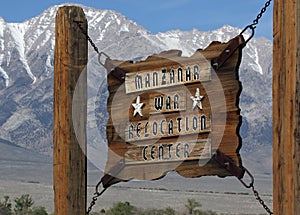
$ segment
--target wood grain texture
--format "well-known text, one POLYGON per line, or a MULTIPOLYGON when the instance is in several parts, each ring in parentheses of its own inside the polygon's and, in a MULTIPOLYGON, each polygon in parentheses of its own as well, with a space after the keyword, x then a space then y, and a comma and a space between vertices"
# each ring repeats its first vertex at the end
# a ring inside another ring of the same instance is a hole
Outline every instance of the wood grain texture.
POLYGON ((87 40, 74 21, 81 21, 84 29, 87 29, 87 22, 83 11, 80 7, 67 6, 59 8, 56 17, 56 28, 54 70, 54 128, 53 133, 54 147, 53 151, 54 167, 54 197, 55 215, 64 215, 85 214, 86 208, 86 135, 86 111, 87 107, 86 98, 86 73, 85 69, 87 62, 87 40), (75 88, 78 92, 74 95, 75 88), (78 131, 75 135, 75 129, 78 131))
POLYGON ((107 137, 110 150, 106 167, 106 173, 119 162, 125 159, 125 167, 116 177, 126 181, 133 178, 144 180, 151 180, 163 177, 169 171, 176 171, 184 177, 198 177, 208 175, 228 176, 230 174, 212 160, 200 159, 199 152, 208 150, 201 144, 195 144, 204 140, 209 140, 212 154, 218 149, 228 156, 240 167, 242 163, 238 152, 241 146, 241 139, 239 135, 239 129, 241 122, 239 103, 239 97, 242 89, 238 73, 241 57, 241 49, 237 50, 218 70, 208 75, 207 70, 210 61, 219 56, 231 41, 227 43, 214 42, 204 50, 198 50, 191 57, 182 57, 179 51, 170 51, 148 57, 145 61, 136 63, 115 61, 118 68, 124 71, 129 79, 128 83, 130 89, 126 91, 126 82, 121 82, 111 74, 108 74, 108 86, 110 94, 108 100, 108 109, 110 116, 107 125, 107 137), (203 63, 206 72, 203 81, 187 81, 180 85, 169 83, 167 87, 145 89, 141 91, 135 91, 134 75, 141 73, 144 81, 147 74, 154 74, 150 71, 163 71, 169 78, 173 69, 184 68, 184 72, 192 65, 199 65, 200 69, 203 63), (177 91, 181 96, 183 91, 187 94, 181 110, 153 112, 153 95, 174 95, 177 91), (184 118, 198 116, 198 120, 203 114, 207 117, 207 128, 202 131, 191 132, 193 121, 189 120, 188 126, 189 130, 185 129, 184 118), (195 149, 184 162, 181 156, 176 157, 176 147, 178 143, 190 143, 195 149), (193 108, 193 98, 198 89, 203 97, 202 101, 203 109, 193 108), (138 95, 141 102, 144 103, 142 116, 134 114, 134 109, 131 104, 136 102, 138 95), (140 131, 153 124, 158 121, 159 130, 157 135, 147 135, 150 129, 140 131), (168 123, 173 120, 171 133, 167 135, 168 123), (167 153, 171 153, 170 157, 175 159, 158 159, 167 153), (181 132, 176 122, 177 118, 181 118, 181 132), (153 151, 153 159, 151 159, 151 147, 153 151), (142 163, 143 153, 146 158, 142 163), (128 126, 133 124, 134 130, 128 126), (142 152, 145 146, 147 151, 142 152), (129 138, 130 131, 132 136, 129 138), (220 119, 224 118, 225 122, 220 119), (145 125, 148 120, 149 124, 145 125))
POLYGON ((211 80, 211 65, 209 61, 199 62, 193 64, 189 64, 185 65, 186 62, 186 58, 182 63, 183 65, 179 65, 174 61, 161 58, 157 58, 153 57, 142 63, 139 63, 139 67, 132 67, 132 65, 128 66, 127 68, 123 68, 124 70, 131 71, 126 73, 126 79, 125 83, 126 89, 126 93, 141 92, 151 89, 151 90, 155 89, 168 88, 175 86, 182 85, 190 83, 195 83, 207 81, 211 80), (139 83, 136 87, 136 77, 139 77, 141 81, 139 83), (165 71, 162 75, 159 71, 165 71), (188 73, 184 71, 189 71, 188 73), (138 71, 134 70, 138 69, 138 71), (152 69, 155 68, 155 70, 152 69))
POLYGON ((274 198, 274 214, 281 215, 287 214, 292 215, 296 215, 300 214, 300 123, 299 109, 300 105, 299 95, 300 57, 299 59, 300 39, 300 2, 292 0, 274 0, 274 39, 273 72, 273 154, 274 198))

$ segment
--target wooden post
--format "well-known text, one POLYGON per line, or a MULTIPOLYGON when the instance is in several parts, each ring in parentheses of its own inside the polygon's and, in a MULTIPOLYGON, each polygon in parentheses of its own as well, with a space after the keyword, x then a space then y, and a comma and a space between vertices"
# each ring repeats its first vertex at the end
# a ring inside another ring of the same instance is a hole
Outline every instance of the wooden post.
POLYGON ((273 167, 274 183, 274 214, 279 215, 300 215, 300 116, 300 60, 300 0, 275 0, 274 5, 274 35, 273 80, 273 157, 274 163, 273 167))
POLYGON ((55 60, 54 61, 54 129, 53 133, 54 145, 54 197, 55 215, 84 215, 86 212, 86 151, 86 108, 87 104, 86 87, 86 70, 88 49, 86 36, 82 33, 74 21, 81 21, 84 29, 87 29, 87 22, 82 8, 71 6, 65 6, 58 9, 56 17, 55 60), (77 93, 73 94, 76 86, 77 93))

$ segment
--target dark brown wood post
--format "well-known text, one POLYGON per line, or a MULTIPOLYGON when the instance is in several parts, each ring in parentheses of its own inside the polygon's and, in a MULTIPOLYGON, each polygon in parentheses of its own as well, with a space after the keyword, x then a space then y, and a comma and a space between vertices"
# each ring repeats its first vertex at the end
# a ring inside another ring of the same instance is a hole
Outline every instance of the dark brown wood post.
POLYGON ((87 29, 87 23, 84 12, 80 7, 68 6, 60 7, 56 16, 55 52, 54 69, 54 129, 53 133, 54 147, 54 193, 55 215, 84 215, 86 212, 86 154, 86 116, 87 98, 86 91, 86 69, 88 54, 87 38, 80 30, 74 21, 81 21, 84 29, 87 29), (76 93, 74 93, 76 87, 76 93))
POLYGON ((273 153, 274 193, 274 214, 279 215, 300 215, 300 115, 300 59, 300 0, 275 0, 274 5, 274 33, 273 82, 273 153))

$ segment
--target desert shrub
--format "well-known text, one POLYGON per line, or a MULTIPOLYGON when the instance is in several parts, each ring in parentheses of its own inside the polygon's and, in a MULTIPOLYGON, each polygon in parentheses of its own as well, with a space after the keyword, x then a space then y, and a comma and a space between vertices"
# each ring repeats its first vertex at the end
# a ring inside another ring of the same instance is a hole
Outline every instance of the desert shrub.
POLYGON ((136 207, 132 206, 129 202, 119 202, 115 204, 114 203, 113 207, 106 212, 107 215, 133 215, 135 210, 136 210, 136 207))
POLYGON ((197 209, 195 209, 202 206, 202 205, 194 199, 188 199, 186 204, 185 205, 186 209, 187 207, 188 213, 190 215, 199 215, 199 212, 201 212, 197 209))
POLYGON ((175 210, 169 207, 164 210, 165 214, 166 215, 175 215, 176 214, 175 210))
POLYGON ((12 205, 10 201, 9 196, 4 196, 2 200, 0 200, 0 215, 11 215, 12 213, 12 205))
POLYGON ((14 199, 14 203, 15 201, 13 212, 12 211, 12 204, 8 196, 4 196, 2 200, 0 200, 0 215, 48 215, 48 214, 45 209, 45 207, 32 207, 34 203, 34 202, 30 196, 31 195, 25 194, 27 195, 22 195, 21 197, 17 198, 14 199))
POLYGON ((202 206, 200 202, 198 202, 194 199, 188 199, 187 203, 185 205, 186 209, 187 207, 188 213, 190 215, 217 215, 217 213, 212 211, 203 211, 199 209, 202 207, 202 206))
POLYGON ((216 215, 218 214, 212 211, 204 211, 200 210, 201 204, 194 199, 188 199, 188 200, 185 206, 188 211, 188 213, 180 213, 169 207, 168 207, 164 209, 145 209, 138 207, 133 206, 128 202, 119 202, 114 204, 112 208, 111 208, 106 211, 103 208, 100 213, 96 213, 96 212, 92 213, 92 215, 102 215, 100 214, 109 215, 188 215, 216 215))
POLYGON ((48 215, 48 214, 45 209, 45 207, 35 207, 34 209, 33 207, 31 214, 34 215, 48 215))
POLYGON ((31 208, 34 203, 34 202, 30 196, 29 194, 25 194, 27 195, 23 195, 20 197, 15 199, 15 204, 14 211, 16 215, 26 215, 30 213, 31 212, 31 208))
POLYGON ((176 214, 175 210, 169 207, 165 209, 149 209, 141 211, 138 213, 135 214, 139 215, 174 215, 176 214))

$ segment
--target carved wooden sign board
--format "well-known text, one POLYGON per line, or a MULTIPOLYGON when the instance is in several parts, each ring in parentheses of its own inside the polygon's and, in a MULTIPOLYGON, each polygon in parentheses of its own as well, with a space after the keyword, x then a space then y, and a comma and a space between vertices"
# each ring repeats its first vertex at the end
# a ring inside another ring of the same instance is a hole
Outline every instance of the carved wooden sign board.
POLYGON ((106 63, 107 69, 114 68, 108 75, 108 88, 110 94, 108 100, 108 110, 110 117, 107 124, 107 136, 109 151, 106 167, 106 173, 115 177, 115 183, 119 181, 126 181, 131 179, 152 180, 162 178, 168 171, 175 171, 181 176, 191 178, 209 175, 217 175, 223 177, 231 175, 212 158, 218 149, 231 159, 238 167, 242 165, 238 151, 241 145, 241 139, 239 135, 241 120, 239 105, 239 98, 241 90, 241 84, 239 80, 238 69, 240 64, 242 47, 237 48, 217 67, 212 67, 212 62, 229 52, 227 49, 235 43, 241 44, 243 40, 241 35, 226 43, 212 42, 205 50, 197 50, 191 57, 182 57, 180 51, 174 50, 150 56, 146 60, 134 63, 129 61, 123 62, 111 60, 106 63))

